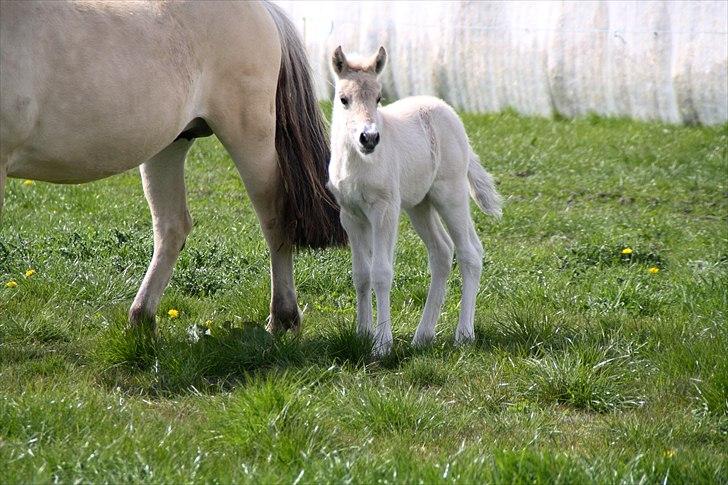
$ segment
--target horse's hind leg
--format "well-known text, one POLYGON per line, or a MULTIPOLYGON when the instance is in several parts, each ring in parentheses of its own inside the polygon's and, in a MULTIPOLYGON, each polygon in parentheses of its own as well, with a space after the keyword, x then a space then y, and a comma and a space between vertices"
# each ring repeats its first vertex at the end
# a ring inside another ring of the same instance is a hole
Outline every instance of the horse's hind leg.
POLYGON ((140 167, 144 191, 152 214, 154 235, 154 253, 150 264, 129 312, 129 319, 132 324, 147 323, 154 327, 154 319, 158 304, 171 276, 173 268, 192 226, 192 222, 187 208, 184 178, 184 160, 193 141, 177 140, 140 167))
POLYGON ((6 165, 3 160, 0 160, 0 222, 2 218, 4 199, 4 193, 7 174, 6 175, 7 168, 6 170, 6 165))
POLYGON ((429 200, 426 199, 418 205, 408 210, 409 217, 415 230, 423 241, 427 249, 431 276, 431 281, 423 313, 412 342, 416 346, 428 343, 434 339, 436 323, 441 312, 446 292, 447 279, 451 271, 453 254, 453 244, 429 200))
POLYGON ((220 139, 234 161, 242 178, 260 223, 264 237, 270 251, 271 263, 271 298, 268 330, 273 333, 290 329, 299 330, 301 316, 298 307, 293 272, 293 248, 281 217, 284 197, 284 189, 279 171, 275 146, 275 120, 266 109, 253 109, 251 100, 250 111, 258 115, 240 124, 233 122, 213 126, 213 130, 220 139))

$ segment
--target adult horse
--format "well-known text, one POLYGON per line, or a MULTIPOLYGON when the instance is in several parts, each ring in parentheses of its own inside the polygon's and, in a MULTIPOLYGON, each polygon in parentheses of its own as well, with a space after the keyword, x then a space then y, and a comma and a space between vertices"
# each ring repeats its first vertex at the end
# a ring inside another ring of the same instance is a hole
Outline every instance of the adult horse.
POLYGON ((300 322, 292 269, 292 253, 294 246, 319 247, 346 241, 338 220, 338 209, 325 187, 329 154, 322 117, 315 100, 304 47, 292 23, 279 8, 267 2, 3 2, 0 8, 0 212, 6 176, 60 183, 79 183, 100 179, 139 166, 153 221, 154 254, 128 315, 131 323, 153 322, 157 307, 191 227, 183 175, 185 157, 195 138, 215 134, 230 154, 248 191, 270 251, 272 291, 269 330, 297 328, 300 322))

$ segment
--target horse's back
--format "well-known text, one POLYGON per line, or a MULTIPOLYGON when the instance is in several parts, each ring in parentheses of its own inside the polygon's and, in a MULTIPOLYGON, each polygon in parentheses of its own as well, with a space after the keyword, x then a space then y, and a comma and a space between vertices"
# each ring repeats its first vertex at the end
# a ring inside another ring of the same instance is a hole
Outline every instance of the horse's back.
MULTIPOLYGON (((0 163, 7 163, 8 175, 60 182, 80 182, 104 177, 139 165, 171 143, 192 119, 207 114, 207 105, 218 87, 241 82, 232 79, 236 68, 244 79, 246 60, 255 56, 243 45, 256 34, 256 24, 267 15, 261 5, 236 2, 209 3, 137 2, 4 2, 0 18, 2 94, 0 102, 0 163)), ((261 29, 269 44, 280 48, 271 26, 262 25, 261 29)), ((267 74, 270 83, 275 90, 275 74, 267 74)), ((233 102, 230 109, 241 108, 233 102)))

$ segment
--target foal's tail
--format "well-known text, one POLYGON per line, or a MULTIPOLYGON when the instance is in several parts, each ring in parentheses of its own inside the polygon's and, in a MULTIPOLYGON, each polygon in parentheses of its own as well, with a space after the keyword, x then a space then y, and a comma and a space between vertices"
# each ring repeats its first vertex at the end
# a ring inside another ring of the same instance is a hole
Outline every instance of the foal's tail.
POLYGON ((467 175, 470 187, 470 194, 478 207, 484 212, 499 218, 502 216, 502 199, 496 190, 494 181, 492 177, 482 166, 478 157, 475 153, 471 152, 469 160, 467 175))
POLYGON ((293 24, 279 7, 269 2, 264 3, 279 32, 282 51, 276 98, 276 129, 275 142, 285 194, 282 210, 282 218, 291 243, 299 247, 319 248, 346 243, 346 233, 340 224, 338 207, 333 196, 325 187, 328 177, 328 167, 330 153, 324 120, 316 99, 305 48, 293 24))

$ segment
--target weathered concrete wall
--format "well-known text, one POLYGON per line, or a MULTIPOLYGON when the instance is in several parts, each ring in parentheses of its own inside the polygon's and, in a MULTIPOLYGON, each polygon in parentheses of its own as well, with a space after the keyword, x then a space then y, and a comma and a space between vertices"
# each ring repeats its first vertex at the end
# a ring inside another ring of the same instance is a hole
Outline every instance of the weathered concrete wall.
POLYGON ((557 113, 569 117, 593 113, 664 121, 712 124, 728 122, 728 1, 598 1, 532 2, 432 1, 418 2, 372 1, 313 2, 279 1, 305 34, 322 99, 332 96, 329 56, 340 43, 346 52, 373 53, 380 44, 388 48, 390 63, 383 77, 387 96, 396 98, 414 94, 433 94, 466 111, 489 112, 511 107, 522 113, 547 116, 557 113))

